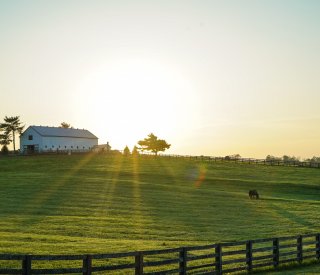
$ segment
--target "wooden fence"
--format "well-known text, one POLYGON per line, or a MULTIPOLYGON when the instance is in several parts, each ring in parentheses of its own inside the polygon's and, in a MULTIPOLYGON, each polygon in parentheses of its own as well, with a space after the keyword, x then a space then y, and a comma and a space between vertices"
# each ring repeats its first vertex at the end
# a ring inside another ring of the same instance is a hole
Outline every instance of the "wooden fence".
POLYGON ((90 255, 57 255, 53 256, 33 255, 14 255, 0 254, 0 274, 21 274, 25 275, 34 274, 70 274, 74 273, 87 275, 92 274, 180 274, 221 274, 252 271, 253 270, 270 269, 278 267, 286 263, 301 263, 305 260, 320 260, 320 234, 309 234, 296 236, 262 239, 198 246, 159 250, 134 252, 90 255))
MULTIPOLYGON (((320 162, 310 161, 289 160, 273 159, 266 159, 244 158, 234 158, 231 156, 224 157, 204 156, 205 155, 198 156, 188 155, 166 154, 161 153, 157 156, 169 158, 180 158, 200 161, 211 162, 229 162, 240 163, 255 164, 275 166, 289 166, 311 168, 316 168, 320 169, 320 162)), ((33 155, 46 155, 69 154, 85 154, 92 153, 92 151, 82 150, 53 150, 47 149, 49 150, 30 154, 33 155)), ((110 153, 104 152, 104 154, 114 155, 123 154, 123 150, 112 150, 110 153)), ((151 153, 145 152, 140 152, 139 155, 141 157, 154 157, 155 155, 151 153)), ((21 155, 20 153, 12 154, 14 153, 10 152, 9 156, 14 156, 21 155)), ((24 155, 28 155, 26 152, 24 155)))
MULTIPOLYGON (((186 155, 164 154, 160 154, 158 155, 162 157, 173 158, 181 158, 200 161, 209 162, 231 162, 238 163, 257 164, 261 165, 280 166, 292 166, 296 167, 315 168, 320 168, 320 164, 319 162, 307 161, 288 161, 273 159, 270 160, 266 159, 243 158, 218 157, 208 156, 198 156, 186 155)), ((154 155, 147 153, 143 153, 142 156, 154 156, 154 155)))

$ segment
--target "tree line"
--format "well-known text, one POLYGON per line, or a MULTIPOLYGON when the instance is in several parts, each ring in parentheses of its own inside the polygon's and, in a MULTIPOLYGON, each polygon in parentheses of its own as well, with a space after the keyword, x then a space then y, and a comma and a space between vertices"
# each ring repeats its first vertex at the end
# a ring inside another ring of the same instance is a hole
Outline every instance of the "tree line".
MULTIPOLYGON (((271 155, 267 155, 265 159, 266 161, 271 162, 282 162, 286 163, 299 162, 303 161, 305 162, 320 163, 320 157, 314 156, 312 158, 308 158, 301 160, 301 158, 300 157, 284 155, 281 157, 279 157, 271 155)), ((242 158, 240 154, 234 154, 232 155, 228 155, 223 158, 226 160, 239 160, 242 158)))
MULTIPOLYGON (((278 157, 270 155, 267 155, 266 160, 267 161, 282 161, 286 163, 295 162, 300 162, 301 160, 301 158, 299 157, 284 155, 282 157, 278 157)), ((320 157, 314 156, 311 158, 307 158, 302 161, 308 162, 319 163, 320 163, 320 157)))
MULTIPOLYGON (((4 121, 0 125, 0 137, 1 153, 6 154, 9 152, 8 145, 13 143, 13 148, 15 154, 16 151, 16 137, 21 134, 25 126, 20 120, 20 116, 10 116, 12 117, 5 116, 4 121)), ((151 132, 147 137, 137 142, 137 145, 134 146, 131 152, 128 146, 124 147, 123 154, 126 156, 133 155, 137 155, 141 152, 148 151, 158 155, 159 152, 163 152, 171 147, 171 144, 168 144, 166 140, 160 139, 151 132)), ((300 157, 284 155, 281 157, 271 155, 267 155, 265 159, 269 161, 297 162, 301 161, 300 157)), ((304 159, 304 161, 316 163, 320 163, 320 156, 314 156, 311 158, 304 159)), ((233 154, 225 157, 228 160, 239 159, 242 157, 238 154, 233 154)), ((61 122, 59 128, 73 128, 70 123, 65 122, 61 122)))

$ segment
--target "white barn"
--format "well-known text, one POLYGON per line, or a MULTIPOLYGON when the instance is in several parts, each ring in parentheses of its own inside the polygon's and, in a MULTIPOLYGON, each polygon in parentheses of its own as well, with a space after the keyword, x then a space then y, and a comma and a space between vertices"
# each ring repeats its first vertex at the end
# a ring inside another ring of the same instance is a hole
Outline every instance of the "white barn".
POLYGON ((20 135, 20 152, 26 154, 24 153, 49 152, 69 151, 76 152, 84 152, 91 151, 93 147, 98 144, 98 138, 89 131, 82 129, 64 128, 56 127, 34 126, 30 126, 20 135))

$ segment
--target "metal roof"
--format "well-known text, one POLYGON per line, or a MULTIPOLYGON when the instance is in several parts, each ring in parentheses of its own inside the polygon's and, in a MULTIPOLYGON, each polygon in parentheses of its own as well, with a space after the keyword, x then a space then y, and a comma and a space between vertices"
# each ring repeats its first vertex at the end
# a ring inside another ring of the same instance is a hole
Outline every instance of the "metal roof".
POLYGON ((36 131, 39 135, 49 137, 47 136, 58 137, 66 137, 81 138, 94 139, 98 139, 96 136, 89 131, 84 129, 64 128, 57 127, 37 126, 31 126, 28 128, 31 128, 36 131))

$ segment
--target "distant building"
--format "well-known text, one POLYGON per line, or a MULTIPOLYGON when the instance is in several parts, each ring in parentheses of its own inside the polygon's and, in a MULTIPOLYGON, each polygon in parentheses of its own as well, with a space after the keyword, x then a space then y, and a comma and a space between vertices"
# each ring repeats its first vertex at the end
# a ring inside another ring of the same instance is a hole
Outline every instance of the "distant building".
POLYGON ((34 126, 30 126, 21 134, 20 139, 20 151, 25 154, 26 153, 37 153, 59 151, 85 152, 93 150, 91 149, 98 144, 98 138, 89 131, 82 129, 64 128, 56 127, 34 126))
POLYGON ((91 149, 95 152, 100 152, 98 153, 102 152, 109 153, 111 151, 111 147, 107 141, 107 144, 104 144, 96 145, 91 149))

